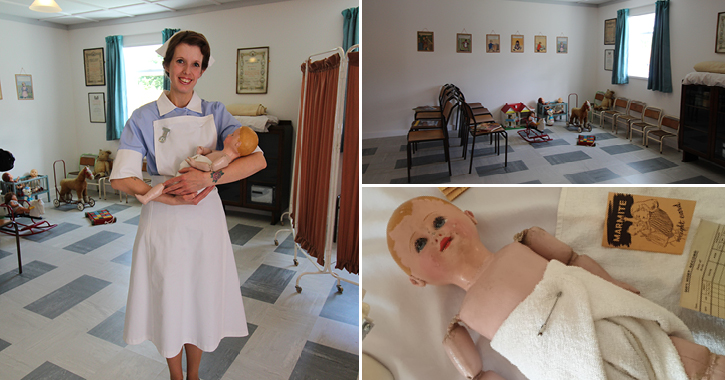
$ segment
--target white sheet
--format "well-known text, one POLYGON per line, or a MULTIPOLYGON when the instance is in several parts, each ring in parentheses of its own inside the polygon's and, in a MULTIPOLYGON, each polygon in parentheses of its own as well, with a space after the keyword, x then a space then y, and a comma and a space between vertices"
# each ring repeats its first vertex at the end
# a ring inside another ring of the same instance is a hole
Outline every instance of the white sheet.
MULTIPOLYGON (((457 312, 464 295, 463 291, 453 286, 417 288, 411 284, 389 255, 385 238, 385 231, 390 214, 401 202, 420 195, 443 196, 435 187, 378 188, 362 187, 362 286, 368 292, 364 300, 371 308, 369 316, 376 325, 362 343, 363 351, 375 357, 391 370, 397 380, 417 379, 463 379, 447 357, 441 344, 448 323, 457 312)), ((575 247, 581 253, 591 253, 615 277, 631 282, 642 289, 645 296, 678 314, 693 331, 697 342, 720 354, 725 354, 725 326, 721 320, 688 310, 675 310, 667 305, 676 305, 678 301, 679 285, 686 257, 671 257, 642 252, 629 252, 630 257, 636 257, 635 265, 617 264, 611 260, 604 260, 596 247, 601 245, 601 228, 606 200, 602 201, 600 193, 607 193, 610 189, 588 188, 565 188, 567 202, 601 204, 601 212, 588 221, 577 214, 562 216, 570 221, 560 224, 561 228, 572 229, 581 219, 584 230, 596 230, 597 239, 583 237, 584 233, 573 237, 565 236, 565 242, 575 247), (683 260, 680 269, 660 275, 661 263, 668 260, 683 260), (666 286, 669 302, 665 304, 654 294, 666 286), (633 277, 624 273, 631 267, 637 276, 633 277), (652 290, 641 285, 652 281, 652 290), (713 332, 712 326, 721 326, 713 332), (703 335, 704 330, 712 332, 703 335)), ((471 210, 477 218, 479 234, 489 249, 495 251, 510 243, 514 234, 535 225, 555 234, 561 188, 543 187, 502 188, 498 187, 477 187, 469 190, 452 202, 461 208, 471 210)), ((516 368, 490 348, 489 341, 473 336, 482 355, 484 369, 495 371, 508 380, 527 380, 516 368)), ((650 191, 674 192, 691 195, 719 191, 718 207, 700 207, 709 202, 700 200, 695 212, 696 222, 700 211, 709 215, 723 214, 712 220, 725 224, 725 190, 680 188, 676 189, 638 189, 638 195, 650 191)))
POLYGON ((700 72, 692 72, 687 74, 682 83, 686 85, 694 84, 699 85, 714 86, 725 87, 725 74, 716 73, 700 72))
POLYGON ((603 248, 601 244, 604 216, 608 193, 613 189, 601 188, 566 188, 562 190, 558 218, 557 237, 571 246, 579 253, 585 253, 599 262, 613 277, 629 283, 638 288, 643 296, 668 309, 680 317, 691 330, 696 342, 704 345, 717 354, 725 354, 725 320, 713 317, 694 311, 679 307, 680 283, 692 242, 701 218, 725 225, 725 188, 719 187, 697 188, 689 187, 667 188, 657 188, 615 188, 616 192, 629 192, 634 194, 693 200, 697 201, 693 219, 683 255, 674 255, 637 251, 603 248), (645 272, 642 268, 652 268, 645 272))
POLYGON ((257 132, 267 132, 270 126, 278 124, 279 120, 276 116, 268 115, 261 116, 232 116, 237 120, 244 126, 248 126, 257 132))

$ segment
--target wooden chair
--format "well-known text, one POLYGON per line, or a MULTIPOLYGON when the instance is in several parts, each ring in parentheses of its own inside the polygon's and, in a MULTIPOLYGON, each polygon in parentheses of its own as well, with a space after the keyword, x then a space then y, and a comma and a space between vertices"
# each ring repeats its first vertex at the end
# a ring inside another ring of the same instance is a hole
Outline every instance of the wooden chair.
POLYGON ((503 136, 505 140, 505 156, 504 167, 507 167, 507 156, 508 138, 506 130, 498 124, 494 122, 484 122, 474 116, 470 106, 466 103, 462 103, 461 106, 464 110, 463 114, 462 127, 467 129, 464 145, 464 161, 465 159, 468 136, 469 134, 473 136, 469 169, 469 175, 472 171, 472 161, 474 157, 475 141, 477 136, 489 135, 492 143, 495 136, 495 151, 498 156, 500 153, 500 137, 503 136))
POLYGON ((604 128, 604 125, 607 119, 612 119, 612 129, 614 130, 616 122, 617 115, 622 114, 626 114, 629 108, 629 99, 621 97, 614 100, 611 110, 601 111, 601 122, 600 127, 604 128))
MULTIPOLYGON (((66 178, 73 178, 77 177, 80 172, 83 168, 87 166, 93 171, 95 167, 95 163, 97 156, 90 154, 82 154, 79 161, 79 169, 76 171, 72 171, 67 173, 66 178)), ((97 190, 100 198, 102 194, 101 188, 106 177, 101 177, 99 178, 87 179, 86 183, 88 187, 95 187, 97 190)))
POLYGON ((648 140, 651 139, 660 142, 660 152, 662 155, 663 146, 663 142, 665 138, 672 137, 677 137, 677 133, 673 133, 663 130, 662 127, 672 128, 676 132, 678 131, 680 119, 672 116, 666 115, 662 117, 662 118, 658 129, 648 129, 645 133, 645 143, 648 148, 648 140))
MULTIPOLYGON (((443 106, 443 111, 439 113, 441 118, 436 119, 416 120, 411 124, 410 130, 412 131, 448 128, 448 123, 453 111, 458 105, 455 97, 449 98, 443 106)), ((413 144, 413 154, 417 148, 417 144, 413 144)))
POLYGON ((590 102, 590 103, 592 107, 589 113, 589 123, 593 123, 595 117, 599 117, 600 119, 600 123, 598 124, 601 124, 601 110, 598 111, 594 109, 594 106, 599 106, 601 105, 603 100, 604 100, 605 93, 601 91, 597 91, 594 100, 590 102))
POLYGON ((455 86, 451 85, 445 85, 440 94, 439 99, 439 105, 431 108, 428 106, 420 107, 416 107, 414 117, 415 120, 421 120, 440 119, 442 116, 442 111, 444 108, 445 103, 456 95, 455 90, 455 86))
POLYGON ((634 122, 642 121, 644 109, 646 108, 646 104, 640 101, 632 100, 630 103, 626 114, 620 114, 616 115, 616 119, 613 125, 613 131, 616 135, 617 131, 617 126, 621 124, 626 127, 627 135, 629 135, 630 126, 634 122))
POLYGON ((641 121, 633 122, 630 126, 629 139, 631 143, 632 137, 634 131, 642 133, 643 140, 642 145, 646 145, 645 136, 646 129, 659 128, 660 120, 663 114, 662 110, 659 108, 649 106, 645 108, 641 121))
POLYGON ((412 145, 422 142, 435 141, 442 141, 444 149, 445 160, 448 162, 449 177, 452 175, 449 150, 448 137, 448 132, 447 128, 437 128, 439 129, 421 130, 409 130, 407 138, 407 163, 408 183, 412 182, 410 173, 412 165, 412 145))

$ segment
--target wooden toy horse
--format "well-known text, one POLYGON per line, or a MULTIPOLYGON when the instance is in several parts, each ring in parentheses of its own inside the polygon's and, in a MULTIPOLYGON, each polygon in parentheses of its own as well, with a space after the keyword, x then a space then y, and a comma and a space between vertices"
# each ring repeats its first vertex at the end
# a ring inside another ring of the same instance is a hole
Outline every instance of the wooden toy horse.
POLYGON ((569 124, 572 125, 578 126, 585 129, 588 121, 588 113, 590 109, 590 105, 589 101, 585 101, 581 108, 571 108, 571 114, 569 120, 569 124))
POLYGON ((89 178, 93 178, 93 174, 87 165, 83 170, 81 170, 76 179, 62 179, 60 182, 60 199, 68 202, 72 200, 71 190, 75 190, 80 202, 88 202, 87 189, 87 184, 86 180, 89 178))

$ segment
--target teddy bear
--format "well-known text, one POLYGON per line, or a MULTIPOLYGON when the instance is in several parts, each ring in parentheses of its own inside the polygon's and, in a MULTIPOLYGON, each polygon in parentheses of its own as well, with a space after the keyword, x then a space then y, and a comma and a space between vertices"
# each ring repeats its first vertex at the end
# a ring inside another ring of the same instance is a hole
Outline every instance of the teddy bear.
POLYGON ((94 169, 96 179, 97 178, 105 177, 109 175, 111 171, 110 156, 112 152, 109 150, 105 150, 105 151, 101 149, 96 159, 94 169))
POLYGON ((595 106, 592 107, 597 111, 601 111, 610 109, 613 103, 614 97, 614 92, 608 89, 605 93, 604 98, 602 101, 601 105, 595 106))

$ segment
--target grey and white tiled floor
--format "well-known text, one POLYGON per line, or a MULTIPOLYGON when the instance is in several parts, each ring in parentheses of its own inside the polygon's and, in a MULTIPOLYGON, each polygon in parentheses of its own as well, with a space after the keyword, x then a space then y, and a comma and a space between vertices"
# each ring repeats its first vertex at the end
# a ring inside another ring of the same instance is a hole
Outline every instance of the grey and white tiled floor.
MULTIPOLYGON (((682 153, 669 146, 664 147, 663 154, 659 154, 659 144, 652 143, 646 148, 641 143, 642 135, 636 134, 631 144, 620 127, 617 135, 613 134, 609 125, 603 129, 595 125, 593 130, 582 135, 596 135, 596 147, 576 146, 577 133, 574 129, 566 129, 564 121, 559 121, 545 131, 554 139, 550 142, 530 144, 520 137, 517 130, 509 130, 508 165, 503 168, 504 154, 496 156, 487 136, 477 139, 472 174, 468 174, 470 157, 470 137, 466 161, 462 160, 462 148, 456 131, 450 131, 450 147, 452 174, 450 177, 440 141, 421 144, 418 151, 413 154, 413 166, 411 170, 411 183, 493 184, 725 184, 725 169, 703 160, 681 163, 682 153)), ((362 184, 407 184, 406 136, 366 139, 362 143, 362 184)))
MULTIPOLYGON (((129 347, 122 338, 132 247, 141 207, 138 202, 119 203, 100 200, 91 210, 107 209, 119 219, 114 225, 91 226, 84 214, 67 205, 57 209, 46 205, 46 219, 59 225, 50 231, 21 239, 23 274, 18 274, 15 238, 0 233, 0 380, 28 380, 49 379, 72 380, 142 379, 163 380, 170 378, 165 360, 150 342, 129 347)), ((224 338, 215 352, 204 354, 199 374, 203 380, 280 379, 356 379, 358 374, 358 345, 359 288, 343 281, 344 292, 338 295, 335 281, 330 275, 308 275, 301 279, 302 294, 295 291, 295 280, 301 272, 317 271, 309 261, 299 256, 299 266, 293 266, 292 240, 289 232, 280 233, 278 247, 273 244, 275 232, 285 227, 268 225, 269 216, 229 211, 226 219, 233 245, 250 334, 243 338, 224 338)), ((358 276, 343 272, 343 277, 359 282, 358 276)))

